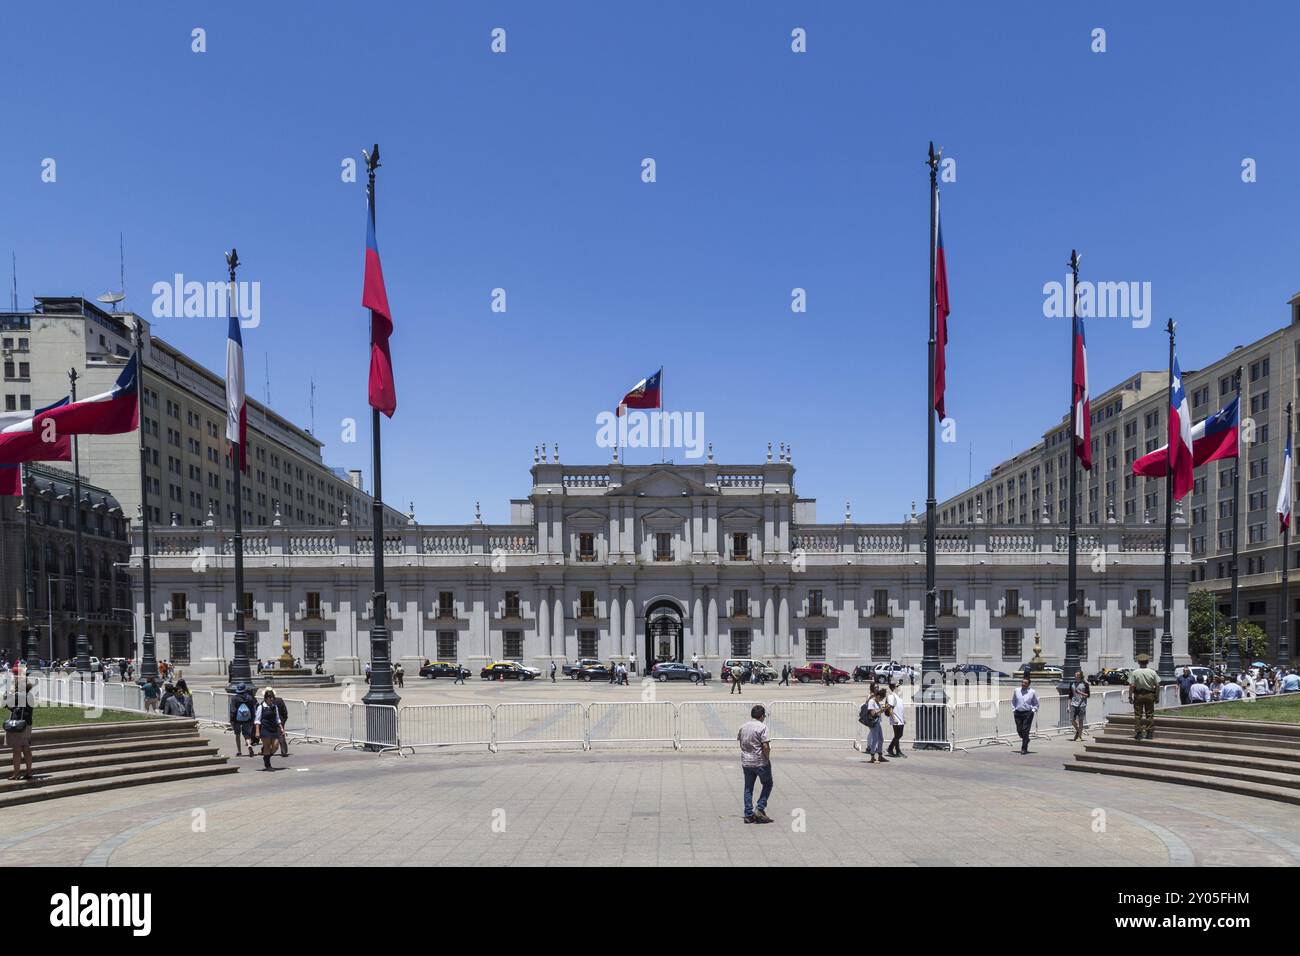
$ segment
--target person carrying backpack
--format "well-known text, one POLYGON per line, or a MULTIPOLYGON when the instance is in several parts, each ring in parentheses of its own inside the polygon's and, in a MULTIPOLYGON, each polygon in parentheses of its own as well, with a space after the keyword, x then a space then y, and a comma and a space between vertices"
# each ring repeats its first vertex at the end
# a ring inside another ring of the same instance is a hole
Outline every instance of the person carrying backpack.
POLYGON ((275 753, 279 743, 281 730, 281 720, 274 691, 268 688, 264 693, 263 701, 257 708, 254 719, 255 731, 262 741, 263 771, 271 771, 278 769, 271 766, 270 758, 275 753))
POLYGON ((289 756, 286 728, 288 716, 288 711, 287 702, 277 696, 274 700, 279 719, 279 745, 282 756, 287 757, 289 756))
POLYGON ((235 746, 236 756, 242 755, 242 739, 248 742, 248 756, 253 757, 254 725, 256 702, 248 685, 241 682, 234 686, 234 693, 230 698, 230 715, 232 730, 235 736, 235 746))

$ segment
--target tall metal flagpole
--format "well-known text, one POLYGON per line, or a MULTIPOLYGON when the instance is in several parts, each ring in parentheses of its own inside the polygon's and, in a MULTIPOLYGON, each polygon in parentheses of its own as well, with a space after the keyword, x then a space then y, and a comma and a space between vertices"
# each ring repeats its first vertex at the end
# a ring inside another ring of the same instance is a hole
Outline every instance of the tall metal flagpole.
MULTIPOLYGON (((1160 652, 1157 671, 1162 682, 1174 680, 1175 675, 1173 657, 1172 612, 1172 563, 1173 491, 1174 474, 1172 467, 1167 467, 1165 487, 1165 540, 1163 598, 1163 616, 1160 652)), ((1166 328, 1169 338, 1169 371, 1167 413, 1172 415, 1174 394, 1175 323, 1170 317, 1166 328)), ((1172 453, 1175 435, 1169 434, 1169 448, 1172 453)))
POLYGON ((150 531, 147 467, 149 454, 146 442, 144 410, 144 394, 143 320, 137 319, 135 326, 135 337, 137 368, 137 395, 140 485, 142 546, 141 555, 143 610, 141 646, 133 649, 132 655, 138 666, 137 683, 143 684, 147 678, 157 674, 156 645, 154 631, 151 572, 150 531))
POLYGON ((1067 624, 1065 644, 1065 655, 1061 679, 1057 689, 1061 702, 1062 716, 1068 722, 1069 696, 1073 685, 1075 672, 1080 667, 1077 619, 1077 493, 1079 424, 1075 417, 1082 412, 1082 407, 1076 407, 1075 384, 1078 378, 1078 349, 1077 344, 1079 257, 1077 250, 1072 250, 1069 265, 1072 276, 1072 292, 1070 340, 1071 360, 1071 372, 1069 416, 1070 425, 1068 537, 1067 610, 1067 624))
MULTIPOLYGON (((1284 467, 1282 478, 1293 486, 1286 490, 1286 499, 1291 513, 1282 533, 1283 542, 1281 576, 1281 624, 1277 652, 1277 662, 1279 666, 1286 666, 1290 663, 1289 640, 1289 625, 1291 616, 1288 585, 1289 559, 1289 538, 1290 518, 1294 515, 1295 509, 1293 497, 1295 477, 1294 470, 1294 451, 1292 448, 1292 473, 1288 477, 1284 467)), ((1293 403, 1289 402, 1286 409, 1287 419, 1287 436, 1285 448, 1291 449, 1293 403)))
MULTIPOLYGON (((1233 461, 1233 497, 1231 584, 1231 608, 1230 631, 1228 636, 1226 665, 1230 673, 1235 677, 1242 670, 1242 658, 1238 632, 1239 612, 1239 577, 1238 573, 1239 537, 1240 443, 1239 432, 1237 454, 1233 461)), ((1242 366, 1238 366, 1234 374, 1234 389, 1238 412, 1238 420, 1240 423, 1240 405, 1242 366)))
MULTIPOLYGON (((235 613, 236 627, 233 639, 234 649, 228 676, 228 691, 233 691, 235 684, 251 682, 251 673, 243 596, 244 578, 242 528, 242 469, 241 462, 244 452, 241 442, 235 439, 231 444, 232 467, 234 474, 233 490, 235 501, 233 538, 235 570, 235 613)), ((229 280, 229 307, 231 320, 238 321, 239 312, 236 273, 240 262, 234 246, 226 255, 229 280)))
MULTIPOLYGON (((393 686, 390 652, 390 637, 386 622, 387 601, 384 578, 384 531, 382 489, 381 418, 380 409, 372 408, 372 463, 374 484, 372 510, 374 592, 372 596, 373 622, 370 634, 371 673, 370 688, 362 700, 366 705, 395 706, 401 701, 393 686)), ((377 707, 367 706, 367 742, 372 744, 393 739, 397 730, 377 707)), ((376 215, 375 171, 379 164, 379 149, 376 143, 374 149, 367 157, 370 215, 376 215)), ((371 316, 372 331, 375 319, 372 309, 371 316)))
MULTIPOLYGON (((79 446, 78 435, 72 434, 74 471, 73 499, 74 521, 74 577, 76 617, 75 632, 75 646, 76 670, 83 675, 90 672, 89 649, 86 630, 82 533, 83 529, 81 502, 81 487, 79 465, 79 446)), ((70 399, 74 404, 77 398, 76 385, 78 377, 75 368, 69 370, 70 390, 70 399)))
POLYGON ((944 690, 942 666, 940 662, 936 607, 936 518, 937 514, 935 444, 936 416, 934 387, 936 362, 936 291, 935 287, 937 242, 937 170, 939 158, 931 141, 926 162, 929 168, 930 189, 928 377, 926 387, 926 411, 928 434, 927 461, 926 538, 926 584, 922 663, 922 705, 918 719, 918 740, 938 741, 946 739, 946 694, 944 690))
POLYGON ((21 479, 23 510, 23 533, 25 588, 25 603, 24 626, 22 634, 22 655, 28 670, 33 670, 38 659, 37 634, 34 618, 35 592, 34 587, 34 571, 31 552, 31 540, 30 513, 32 504, 30 496, 31 484, 30 465, 24 462, 21 466, 21 479))

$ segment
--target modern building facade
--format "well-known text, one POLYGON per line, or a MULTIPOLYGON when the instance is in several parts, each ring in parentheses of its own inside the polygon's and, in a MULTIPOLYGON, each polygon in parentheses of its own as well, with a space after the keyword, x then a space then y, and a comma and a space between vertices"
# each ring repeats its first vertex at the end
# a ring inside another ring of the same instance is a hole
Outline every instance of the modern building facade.
MULTIPOLYGON (((108 312, 81 297, 38 297, 31 311, 0 313, 0 337, 3 347, 3 402, 9 412, 43 407, 69 393, 68 369, 79 374, 78 393, 82 397, 109 390, 134 351, 134 330, 138 322, 144 330, 144 407, 141 411, 148 455, 147 502, 141 502, 138 434, 82 437, 82 476, 111 492, 133 521, 141 504, 147 504, 152 523, 202 526, 210 517, 219 525, 234 526, 233 476, 225 436, 225 379, 153 334, 148 321, 133 313, 108 312)), ((270 526, 276 520, 289 527, 337 524, 346 509, 350 524, 366 527, 371 523, 373 499, 361 489, 360 472, 345 473, 322 462, 322 442, 250 396, 247 401, 248 435, 248 470, 242 482, 244 526, 270 526)), ((386 522, 396 528, 407 520, 398 511, 386 509, 386 522)))
MULTIPOLYGON (((725 658, 755 656, 775 664, 827 661, 838 666, 921 659, 925 570, 924 524, 817 523, 815 501, 796 494, 794 465, 784 453, 773 462, 770 449, 765 463, 734 466, 707 461, 686 465, 569 465, 534 454, 530 495, 512 502, 510 524, 408 525, 383 533, 393 657, 412 669, 423 659, 458 661, 475 668, 494 659, 514 659, 540 665, 586 657, 647 662, 698 656, 715 670, 725 658)), ((941 657, 947 663, 984 663, 1008 671, 1030 658, 1038 631, 1048 660, 1063 660, 1067 577, 1066 536, 1060 525, 975 524, 942 528, 937 544, 941 657)), ((334 673, 356 673, 369 658, 370 599, 375 536, 369 529, 343 526, 263 529, 245 536, 245 605, 258 659, 278 657, 282 632, 289 630, 294 655, 334 673)), ((1130 666, 1137 650, 1159 650, 1164 535, 1111 522, 1082 529, 1078 559, 1085 666, 1130 666)), ((159 656, 186 664, 192 672, 221 672, 232 654, 235 600, 229 535, 214 527, 159 529, 151 546, 159 656)), ((1173 606, 1176 662, 1186 662, 1187 534, 1180 524, 1173 606)))
MULTIPOLYGON (((39 655, 48 660, 75 658, 76 616, 73 475, 64 468, 32 463, 26 498, 0 496, 0 651, 7 651, 11 659, 24 653, 21 634, 29 615, 38 632, 39 655), (30 550, 24 561, 24 503, 30 511, 30 550), (30 573, 34 602, 29 612, 26 592, 30 573)), ((131 586, 127 568, 130 552, 127 521, 118 502, 108 491, 83 481, 81 504, 86 631, 92 656, 131 656, 133 629, 131 586)))
MULTIPOLYGON (((1240 617, 1264 628, 1274 653, 1283 621, 1281 602, 1282 541, 1275 510, 1286 442, 1286 409, 1300 387, 1300 293, 1289 300, 1290 324, 1246 345, 1237 345, 1222 357, 1194 371, 1184 370, 1183 382, 1194 422, 1205 418, 1233 400, 1233 374, 1240 367, 1242 428, 1240 494, 1238 500, 1240 617)), ((1089 524, 1113 518, 1124 527, 1164 528, 1164 479, 1148 479, 1132 475, 1133 460, 1167 443, 1168 371, 1141 371, 1092 400, 1093 469, 1079 472, 1078 515, 1089 524)), ((985 480, 939 504, 939 518, 943 524, 970 524, 976 517, 1023 526, 1067 519, 1070 442, 1067 411, 1033 447, 995 466, 985 480)), ((1192 562, 1186 569, 1192 588, 1214 591, 1224 614, 1230 614, 1234 512, 1232 459, 1197 468, 1193 493, 1178 506, 1189 525, 1192 562)), ((1294 653, 1296 620, 1300 618, 1300 588, 1293 595, 1289 632, 1294 653)), ((1290 568, 1300 566, 1300 545, 1293 541, 1290 568)), ((1183 352, 1180 357, 1186 367, 1191 357, 1183 352)))

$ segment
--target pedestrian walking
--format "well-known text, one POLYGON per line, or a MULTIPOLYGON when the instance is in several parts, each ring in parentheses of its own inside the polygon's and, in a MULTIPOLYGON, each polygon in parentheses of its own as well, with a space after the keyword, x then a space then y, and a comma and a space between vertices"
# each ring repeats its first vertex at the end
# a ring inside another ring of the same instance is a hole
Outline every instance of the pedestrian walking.
POLYGON ((1154 723, 1154 706, 1159 693, 1160 679, 1156 671, 1149 667, 1150 656, 1145 651, 1137 655, 1138 668, 1129 673, 1130 700, 1134 709, 1135 740, 1153 739, 1154 723))
POLYGON ((905 728, 905 702, 899 690, 899 685, 897 679, 891 679, 885 699, 888 710, 889 721, 893 736, 887 750, 890 755, 897 758, 905 758, 900 746, 905 728))
POLYGON ((463 666, 458 664, 456 678, 453 684, 465 684, 465 679, 469 672, 468 669, 463 666))
POLYGON ((883 752, 883 728, 886 706, 884 688, 875 688, 859 712, 859 719, 868 729, 867 752, 870 763, 883 763, 888 761, 883 752))
POLYGON ((699 668, 699 658, 697 653, 693 653, 691 661, 692 664, 692 668, 697 669, 699 668))
POLYGON ((737 736, 741 751, 741 763, 744 779, 744 823, 769 823, 773 820, 766 814, 766 807, 773 788, 773 781, 770 758, 770 734, 765 723, 766 709, 760 704, 751 708, 751 719, 740 727, 737 736), (757 803, 753 803, 753 790, 756 779, 762 784, 757 803))
POLYGON ((733 694, 743 694, 741 687, 744 674, 743 669, 738 663, 730 667, 729 672, 729 676, 731 680, 731 689, 729 692, 729 696, 733 694))
POLYGON ((171 684, 167 684, 164 689, 161 706, 161 711, 164 715, 176 717, 183 717, 185 709, 184 701, 179 698, 175 692, 175 687, 171 684))
POLYGON ((280 735, 279 725, 280 721, 278 710, 275 703, 275 692, 268 688, 264 693, 262 703, 258 706, 254 719, 254 729, 262 741, 263 771, 272 771, 276 769, 270 764, 270 759, 275 753, 279 743, 280 735))
POLYGON ((248 743, 248 756, 253 758, 254 724, 256 702, 251 689, 247 684, 240 682, 235 685, 229 704, 231 725, 235 738, 235 756, 242 755, 243 740, 248 743))
POLYGON ((1036 691, 1030 686, 1031 682, 1029 675, 1025 674, 1022 678, 1020 687, 1015 690, 1012 697, 1013 713, 1017 731, 1022 741, 1021 754, 1028 754, 1029 739, 1034 720, 1039 708, 1040 704, 1036 691))
POLYGON ((782 669, 780 679, 778 682, 778 686, 784 685, 789 686, 789 678, 791 669, 789 663, 784 663, 782 669))
POLYGON ((616 684, 618 680, 618 665, 612 659, 609 666, 609 683, 616 684))
POLYGON ((5 744, 12 752, 12 771, 8 780, 31 780, 33 771, 32 731, 35 699, 35 682, 27 678, 25 674, 19 672, 16 679, 12 680, 3 705, 9 708, 9 718, 4 722, 5 744), (25 764, 25 770, 19 770, 25 764))
POLYGON ((183 709, 182 716, 192 718, 195 716, 194 711, 193 698, 192 694, 189 690, 185 680, 182 679, 177 681, 175 689, 175 694, 181 701, 183 705, 183 709))
POLYGON ((143 700, 143 704, 145 712, 150 713, 157 711, 160 703, 160 692, 157 678, 153 677, 146 681, 142 688, 143 700))
POLYGON ((832 672, 829 664, 822 663, 822 672, 823 682, 825 686, 830 687, 832 683, 832 672))
POLYGON ((276 696, 274 702, 279 720, 278 723, 278 738, 281 755, 286 758, 290 755, 288 750, 287 729, 288 711, 287 702, 283 699, 276 696))
POLYGON ((1177 679, 1177 683, 1179 687, 1180 704, 1185 705, 1190 703, 1190 689, 1195 680, 1188 667, 1184 667, 1182 674, 1177 679))
POLYGON ((364 671, 365 678, 365 682, 368 686, 371 682, 371 672, 372 668, 370 663, 366 663, 364 671))
POLYGON ((632 674, 637 674, 637 660, 635 652, 632 652, 629 659, 628 667, 632 674))
POLYGON ((404 687, 404 670, 402 664, 399 662, 393 666, 393 677, 396 687, 404 687))
POLYGON ((1082 740, 1084 732, 1087 706, 1090 695, 1090 687, 1082 670, 1076 670, 1070 689, 1069 711, 1071 723, 1075 731, 1074 741, 1082 740))
POLYGON ((556 683, 557 664, 553 658, 550 663, 549 672, 550 680, 552 683, 556 683))

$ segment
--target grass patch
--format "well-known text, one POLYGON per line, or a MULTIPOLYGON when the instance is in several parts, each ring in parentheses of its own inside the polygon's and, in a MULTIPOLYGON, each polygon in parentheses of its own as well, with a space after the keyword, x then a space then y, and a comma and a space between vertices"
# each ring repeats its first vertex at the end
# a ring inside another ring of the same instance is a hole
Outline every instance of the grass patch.
POLYGON ((1199 718, 1224 718, 1248 721, 1261 721, 1281 723, 1300 723, 1300 692, 1251 700, 1242 700, 1207 704, 1157 712, 1159 716, 1199 718))
POLYGON ((88 716, 87 711, 77 706, 38 706, 33 709, 33 728, 37 729, 46 727, 118 722, 149 719, 150 715, 134 712, 104 709, 95 716, 88 716))

